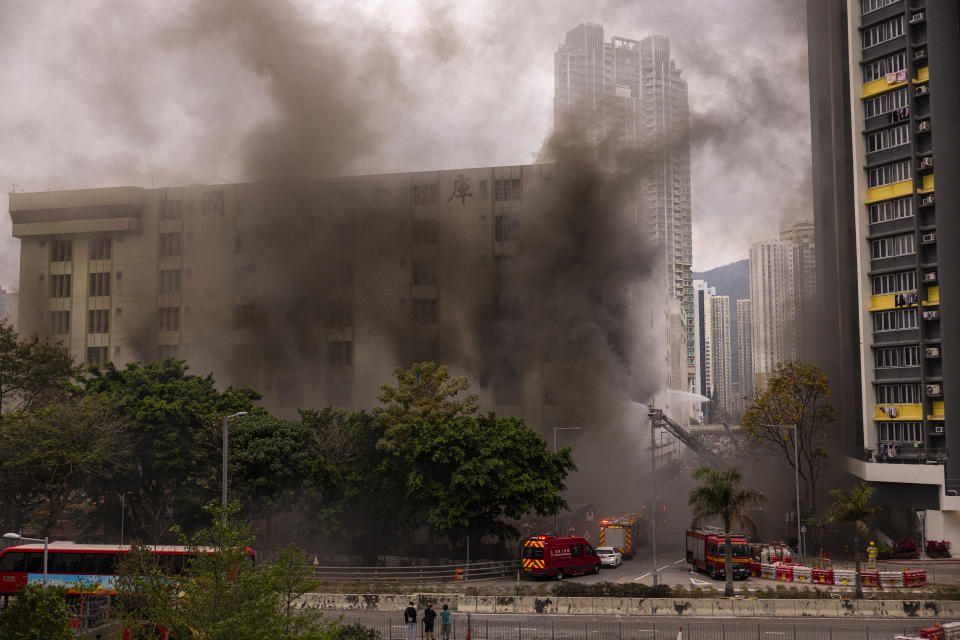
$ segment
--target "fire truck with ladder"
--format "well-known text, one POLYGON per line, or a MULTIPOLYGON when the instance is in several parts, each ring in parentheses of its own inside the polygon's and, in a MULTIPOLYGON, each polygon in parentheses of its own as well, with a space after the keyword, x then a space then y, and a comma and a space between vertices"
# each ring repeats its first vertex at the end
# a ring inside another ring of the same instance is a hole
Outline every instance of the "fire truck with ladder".
MULTIPOLYGON (((687 529, 686 534, 686 560, 695 571, 707 573, 714 579, 725 579, 725 532, 717 527, 706 527, 698 529, 687 529)), ((751 559, 751 551, 746 539, 743 535, 731 533, 731 544, 733 553, 732 562, 733 579, 747 579, 749 575, 749 563, 751 559)))
POLYGON ((621 553, 624 559, 630 559, 635 555, 636 551, 645 541, 645 520, 641 514, 632 514, 623 516, 600 520, 600 547, 612 547, 621 553))

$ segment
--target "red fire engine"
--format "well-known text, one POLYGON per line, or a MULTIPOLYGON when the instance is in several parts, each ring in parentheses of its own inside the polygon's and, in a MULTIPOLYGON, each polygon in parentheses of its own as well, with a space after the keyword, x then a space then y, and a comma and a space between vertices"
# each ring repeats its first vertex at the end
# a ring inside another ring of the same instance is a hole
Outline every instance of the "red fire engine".
POLYGON ((566 575, 589 573, 600 573, 600 558, 586 539, 579 537, 534 536, 524 540, 521 546, 521 562, 524 574, 533 576, 562 578, 566 575))
MULTIPOLYGON (((713 579, 725 579, 725 533, 718 528, 712 528, 688 529, 686 533, 686 560, 696 571, 708 573, 713 579)), ((749 564, 751 557, 750 549, 744 536, 739 534, 731 534, 733 571, 733 579, 746 579, 749 575, 749 564)))

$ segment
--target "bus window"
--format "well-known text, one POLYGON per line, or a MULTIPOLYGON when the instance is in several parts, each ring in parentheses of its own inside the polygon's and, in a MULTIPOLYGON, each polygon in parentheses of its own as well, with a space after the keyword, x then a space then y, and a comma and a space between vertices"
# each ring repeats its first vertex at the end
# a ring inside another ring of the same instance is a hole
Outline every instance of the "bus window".
MULTIPOLYGON (((25 571, 29 573, 43 573, 43 553, 38 551, 24 552, 25 558, 25 571)), ((52 558, 54 554, 49 554, 48 562, 52 558)))
POLYGON ((82 574, 105 575, 112 575, 114 570, 113 564, 114 558, 114 554, 110 553, 88 553, 83 555, 82 570, 82 574))
POLYGON ((8 552, 0 557, 0 571, 5 572, 24 572, 24 552, 8 552))
POLYGON ((83 558, 84 554, 78 553, 54 553, 49 555, 48 565, 49 567, 49 573, 75 575, 83 573, 83 558))

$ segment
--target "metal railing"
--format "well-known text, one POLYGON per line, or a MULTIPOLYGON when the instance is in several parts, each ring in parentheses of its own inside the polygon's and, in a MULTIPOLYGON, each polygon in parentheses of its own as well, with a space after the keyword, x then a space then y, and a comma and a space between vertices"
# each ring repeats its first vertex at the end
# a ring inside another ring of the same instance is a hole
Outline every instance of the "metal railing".
MULTIPOLYGON (((859 620, 816 621, 766 620, 758 619, 711 621, 672 618, 660 620, 645 618, 612 616, 486 615, 457 613, 451 618, 450 640, 465 640, 469 626, 471 640, 675 640, 682 627, 682 640, 888 640, 897 634, 918 635, 921 628, 932 626, 935 621, 859 620)), ((404 639, 406 630, 399 613, 394 617, 358 612, 342 612, 343 624, 358 624, 376 630, 384 640, 404 639)), ((415 639, 423 639, 423 623, 418 622, 415 639)), ((441 637, 439 619, 434 628, 434 637, 441 637)), ((331 618, 338 617, 341 612, 327 612, 331 618)))
POLYGON ((388 566, 358 567, 336 566, 314 566, 315 577, 322 581, 389 582, 443 582, 463 580, 471 581, 498 578, 515 575, 520 567, 518 561, 486 561, 470 563, 400 567, 388 566))

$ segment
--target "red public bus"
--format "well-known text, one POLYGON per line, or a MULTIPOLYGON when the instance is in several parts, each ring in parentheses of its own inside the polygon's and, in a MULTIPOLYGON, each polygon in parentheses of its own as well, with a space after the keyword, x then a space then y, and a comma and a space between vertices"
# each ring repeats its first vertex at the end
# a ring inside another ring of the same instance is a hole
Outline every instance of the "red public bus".
MULTIPOLYGON (((49 584, 66 587, 72 593, 113 592, 115 567, 120 557, 130 552, 130 545, 81 544, 70 542, 54 542, 48 544, 48 558, 47 579, 49 584)), ((14 595, 19 587, 29 583, 44 582, 44 568, 43 564, 44 546, 41 542, 9 547, 0 552, 0 596, 14 595)), ((174 575, 181 572, 190 554, 196 552, 182 546, 146 546, 157 557, 161 565, 169 574, 174 575)), ((254 551, 248 547, 246 551, 250 558, 254 560, 254 551)))
POLYGON ((524 573, 533 576, 562 578, 567 575, 590 573, 600 573, 600 558, 586 539, 579 537, 534 536, 524 540, 521 546, 521 562, 524 573))

